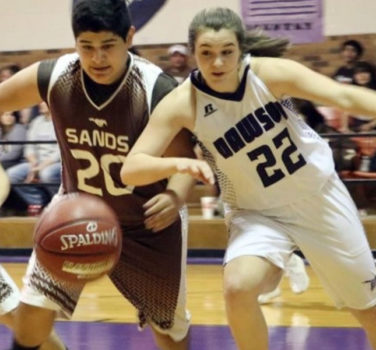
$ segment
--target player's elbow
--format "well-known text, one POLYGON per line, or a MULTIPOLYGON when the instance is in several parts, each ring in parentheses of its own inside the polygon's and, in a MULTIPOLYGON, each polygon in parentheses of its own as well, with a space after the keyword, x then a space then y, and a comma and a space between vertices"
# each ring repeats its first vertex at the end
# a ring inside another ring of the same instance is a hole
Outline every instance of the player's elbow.
POLYGON ((132 186, 142 185, 142 183, 139 183, 140 177, 141 176, 137 176, 138 172, 137 171, 137 164, 134 164, 133 156, 128 156, 123 163, 121 169, 120 174, 121 180, 124 185, 134 185, 132 186))

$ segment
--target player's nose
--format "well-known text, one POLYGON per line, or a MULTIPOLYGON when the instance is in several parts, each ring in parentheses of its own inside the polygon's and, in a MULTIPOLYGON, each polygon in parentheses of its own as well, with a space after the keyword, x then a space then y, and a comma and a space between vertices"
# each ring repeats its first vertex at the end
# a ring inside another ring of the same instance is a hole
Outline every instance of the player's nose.
POLYGON ((105 58, 105 54, 103 50, 99 49, 95 49, 97 50, 94 50, 92 57, 93 62, 98 63, 96 64, 103 62, 105 58))

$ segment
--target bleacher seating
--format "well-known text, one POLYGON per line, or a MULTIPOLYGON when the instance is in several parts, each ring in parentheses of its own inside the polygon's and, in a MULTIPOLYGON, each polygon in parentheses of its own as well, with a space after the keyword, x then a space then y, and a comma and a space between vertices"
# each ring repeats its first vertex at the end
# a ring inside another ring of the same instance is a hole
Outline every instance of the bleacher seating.
MULTIPOLYGON (((227 232, 223 218, 217 217, 210 219, 203 219, 199 212, 200 208, 199 200, 200 196, 205 195, 212 194, 211 189, 203 185, 197 185, 189 198, 189 209, 190 213, 189 220, 189 232, 188 249, 220 250, 225 249, 227 242, 227 232)), ((32 247, 32 234, 34 226, 37 221, 37 217, 29 216, 31 217, 4 217, 0 218, 0 249, 23 249, 32 247)), ((368 239, 372 249, 376 249, 376 215, 368 215, 362 219, 368 239)))

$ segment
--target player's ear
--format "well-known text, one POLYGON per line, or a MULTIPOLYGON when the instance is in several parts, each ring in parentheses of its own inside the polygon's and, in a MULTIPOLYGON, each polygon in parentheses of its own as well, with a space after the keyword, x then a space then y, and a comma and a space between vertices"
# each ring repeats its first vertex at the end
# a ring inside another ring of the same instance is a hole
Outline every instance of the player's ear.
POLYGON ((136 30, 134 26, 131 26, 128 31, 127 35, 125 39, 126 43, 128 47, 131 47, 133 43, 133 37, 135 33, 136 30))

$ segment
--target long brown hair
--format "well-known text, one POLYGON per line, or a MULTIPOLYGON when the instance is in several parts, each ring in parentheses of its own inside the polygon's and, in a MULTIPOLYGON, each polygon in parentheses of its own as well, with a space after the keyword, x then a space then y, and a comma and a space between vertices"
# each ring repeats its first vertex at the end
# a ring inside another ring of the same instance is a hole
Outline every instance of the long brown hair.
POLYGON ((234 32, 238 40, 239 46, 243 53, 251 53, 251 55, 256 56, 279 57, 284 53, 289 45, 289 40, 284 38, 271 38, 260 30, 246 31, 241 19, 235 12, 228 8, 216 7, 215 8, 205 9, 196 14, 189 27, 188 41, 191 51, 194 52, 194 45, 197 37, 200 32, 206 29, 211 29, 218 31, 221 29, 228 29, 234 32))

